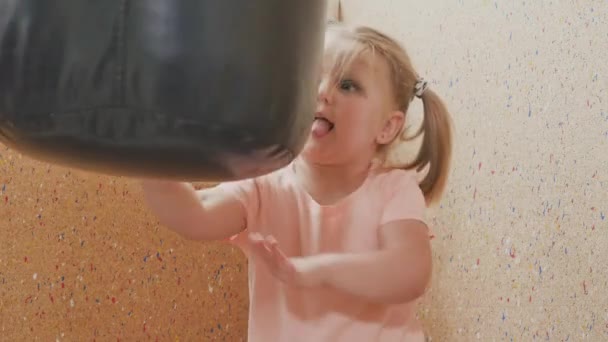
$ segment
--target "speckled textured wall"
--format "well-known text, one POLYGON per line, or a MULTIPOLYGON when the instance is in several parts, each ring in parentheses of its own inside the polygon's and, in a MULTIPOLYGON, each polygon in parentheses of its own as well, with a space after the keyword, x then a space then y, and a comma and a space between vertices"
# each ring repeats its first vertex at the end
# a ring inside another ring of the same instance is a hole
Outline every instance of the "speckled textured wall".
POLYGON ((455 116, 456 130, 455 162, 448 194, 440 207, 432 212, 438 238, 434 241, 435 267, 433 286, 420 310, 422 318, 434 341, 608 341, 608 62, 608 1, 464 1, 342 0, 343 21, 350 23, 369 24, 398 38, 408 49, 419 71, 445 99, 455 116))
POLYGON ((157 224, 144 205, 139 186, 134 180, 96 175, 36 162, 0 145, 0 341, 215 341, 244 341, 246 334, 247 306, 246 265, 240 251, 221 244, 207 244, 184 240, 157 224))

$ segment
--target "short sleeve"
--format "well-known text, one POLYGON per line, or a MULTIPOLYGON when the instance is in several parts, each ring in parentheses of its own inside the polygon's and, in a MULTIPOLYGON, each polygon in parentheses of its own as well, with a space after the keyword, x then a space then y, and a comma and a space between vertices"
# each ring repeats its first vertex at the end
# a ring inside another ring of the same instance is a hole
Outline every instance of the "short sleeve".
POLYGON ((408 219, 420 220, 426 224, 426 219, 425 215, 426 209, 426 203, 424 195, 418 184, 415 172, 400 170, 396 170, 388 173, 381 184, 384 198, 384 205, 381 224, 385 224, 394 221, 408 219))
POLYGON ((259 188, 257 179, 251 178, 252 179, 247 179, 235 181, 223 182, 216 186, 218 190, 223 191, 230 195, 235 197, 242 205, 246 212, 246 217, 247 225, 242 232, 229 238, 227 242, 231 243, 236 245, 245 251, 247 243, 246 235, 250 232, 250 224, 257 212, 260 205, 259 200, 259 188))
POLYGON ((216 188, 230 195, 235 197, 245 208, 247 210, 253 207, 257 207, 258 203, 258 197, 256 179, 252 178, 253 179, 247 179, 235 181, 223 182, 216 186, 216 188))

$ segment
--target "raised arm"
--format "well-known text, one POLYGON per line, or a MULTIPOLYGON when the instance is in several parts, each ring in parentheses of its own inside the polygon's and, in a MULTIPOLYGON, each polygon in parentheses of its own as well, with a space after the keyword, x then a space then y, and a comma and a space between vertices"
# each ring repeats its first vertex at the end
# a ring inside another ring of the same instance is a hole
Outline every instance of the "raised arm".
POLYGON ((143 180, 142 185, 146 201, 149 207, 159 220, 161 224, 187 238, 198 240, 223 240, 241 232, 246 226, 246 211, 242 204, 233 196, 216 187, 198 190, 188 183, 154 180, 143 180))

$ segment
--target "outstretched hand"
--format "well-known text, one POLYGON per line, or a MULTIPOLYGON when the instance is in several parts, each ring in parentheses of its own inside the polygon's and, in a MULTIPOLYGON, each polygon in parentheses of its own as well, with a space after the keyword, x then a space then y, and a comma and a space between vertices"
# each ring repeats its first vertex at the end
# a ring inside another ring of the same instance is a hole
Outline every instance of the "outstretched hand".
POLYGON ((274 276, 286 284, 301 287, 312 287, 321 286, 324 281, 327 262, 322 256, 296 257, 288 258, 279 247, 276 239, 271 236, 263 237, 260 233, 249 234, 249 241, 253 257, 261 260, 274 276))
POLYGON ((372 302, 384 304, 388 303, 395 304, 406 303, 421 297, 424 293, 429 282, 432 270, 432 256, 428 228, 425 223, 417 220, 406 219, 392 222, 381 226, 381 249, 359 252, 324 253, 301 257, 288 257, 281 251, 276 240, 271 236, 265 237, 259 234, 248 235, 247 248, 248 254, 267 267, 276 278, 290 286, 314 288, 321 287, 337 291, 372 302))

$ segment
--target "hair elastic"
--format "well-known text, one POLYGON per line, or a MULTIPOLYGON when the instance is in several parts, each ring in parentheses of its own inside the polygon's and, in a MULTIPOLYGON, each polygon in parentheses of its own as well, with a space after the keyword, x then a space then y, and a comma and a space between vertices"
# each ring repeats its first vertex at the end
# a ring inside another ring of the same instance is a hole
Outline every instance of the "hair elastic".
POLYGON ((418 78, 418 79, 415 85, 415 95, 420 99, 428 87, 428 82, 422 78, 418 78))

